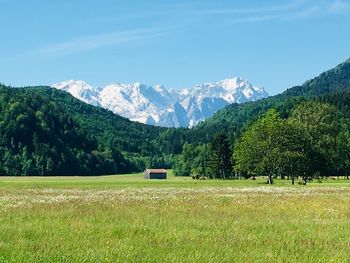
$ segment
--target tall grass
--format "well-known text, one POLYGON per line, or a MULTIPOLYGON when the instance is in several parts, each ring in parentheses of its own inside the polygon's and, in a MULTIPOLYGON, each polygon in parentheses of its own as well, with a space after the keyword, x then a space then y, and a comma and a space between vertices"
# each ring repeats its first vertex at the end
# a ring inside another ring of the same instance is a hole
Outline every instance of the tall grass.
MULTIPOLYGON (((181 179, 159 182, 145 182, 141 179, 129 178, 125 176, 118 185, 114 178, 91 179, 69 178, 66 182, 48 178, 41 179, 4 179, 0 185, 0 262, 347 262, 350 258, 350 188, 322 186, 305 187, 265 186, 261 183, 248 181, 240 182, 198 182, 190 187, 183 187, 181 179), (80 186, 75 183, 80 181, 84 182, 80 186)), ((186 185, 196 183, 187 180, 186 185)))

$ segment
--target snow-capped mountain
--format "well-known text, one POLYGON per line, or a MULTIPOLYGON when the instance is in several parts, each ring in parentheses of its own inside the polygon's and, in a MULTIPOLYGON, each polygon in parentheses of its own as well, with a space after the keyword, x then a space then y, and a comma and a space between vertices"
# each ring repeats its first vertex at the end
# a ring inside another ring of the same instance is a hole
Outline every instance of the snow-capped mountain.
POLYGON ((131 120, 149 124, 167 127, 191 127, 212 116, 215 112, 232 103, 241 103, 258 100, 268 96, 267 92, 262 88, 254 86, 247 81, 241 78, 234 78, 212 83, 208 83, 197 85, 192 88, 179 90, 174 89, 168 90, 163 85, 150 86, 139 83, 127 84, 117 83, 113 83, 104 87, 94 87, 81 80, 77 81, 71 80, 52 85, 54 88, 66 91, 82 101, 93 105, 102 107, 112 111, 131 120))
POLYGON ((93 87, 88 84, 85 82, 80 80, 76 81, 72 80, 69 80, 56 84, 55 83, 52 87, 69 92, 72 95, 82 101, 86 103, 91 104, 95 106, 102 106, 99 101, 101 89, 97 87, 93 87))

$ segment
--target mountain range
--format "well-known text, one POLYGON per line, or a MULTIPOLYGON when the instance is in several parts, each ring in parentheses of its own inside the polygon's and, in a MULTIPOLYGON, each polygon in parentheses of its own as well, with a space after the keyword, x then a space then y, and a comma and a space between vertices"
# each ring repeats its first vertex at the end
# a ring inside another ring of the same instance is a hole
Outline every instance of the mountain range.
POLYGON ((243 103, 257 100, 268 97, 268 93, 262 88, 254 86, 248 81, 241 78, 232 78, 213 83, 208 83, 197 85, 191 88, 181 89, 167 89, 161 85, 151 86, 140 83, 127 84, 119 83, 113 83, 104 87, 95 87, 83 81, 70 80, 52 85, 51 87, 68 92, 79 100, 92 105, 102 107, 131 120, 147 124, 165 127, 192 127, 204 120, 210 117, 219 110, 232 103, 243 103))
MULTIPOLYGON (((87 86, 82 90, 83 97, 90 102, 85 103, 65 91, 46 86, 16 88, 0 85, 0 164, 0 175, 95 175, 124 173, 143 170, 147 167, 162 168, 170 168, 176 166, 177 160, 181 160, 182 152, 186 144, 199 145, 205 145, 212 142, 217 132, 224 132, 233 146, 238 141, 244 131, 255 121, 270 109, 275 109, 282 118, 288 118, 296 107, 306 101, 313 101, 330 104, 343 120, 336 125, 343 125, 350 128, 350 58, 334 68, 321 74, 299 86, 293 87, 280 94, 262 99, 253 102, 239 103, 238 96, 235 97, 237 103, 232 103, 219 110, 212 116, 191 129, 183 128, 167 128, 135 122, 103 108, 98 99, 104 88, 94 88, 87 86), (91 106, 93 100, 98 107, 91 106)), ((187 92, 183 91, 176 94, 186 96, 187 92)), ((195 87, 190 92, 195 94, 195 87)), ((175 94, 169 89, 168 93, 175 94)))

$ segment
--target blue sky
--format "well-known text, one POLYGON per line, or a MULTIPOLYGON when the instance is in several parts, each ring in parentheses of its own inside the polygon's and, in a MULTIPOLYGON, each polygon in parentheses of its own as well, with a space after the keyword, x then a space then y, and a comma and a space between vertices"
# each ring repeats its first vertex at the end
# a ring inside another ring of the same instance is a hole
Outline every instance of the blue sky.
POLYGON ((344 0, 234 1, 190 0, 186 1, 134 0, 125 1, 111 0, 29 0, 0 0, 0 82, 16 86, 50 84, 69 79, 82 79, 94 85, 104 85, 114 82, 141 82, 152 85, 162 84, 169 88, 189 87, 197 83, 212 82, 236 76, 246 78, 256 85, 265 87, 270 94, 275 94, 315 76, 350 57, 350 0, 344 0))

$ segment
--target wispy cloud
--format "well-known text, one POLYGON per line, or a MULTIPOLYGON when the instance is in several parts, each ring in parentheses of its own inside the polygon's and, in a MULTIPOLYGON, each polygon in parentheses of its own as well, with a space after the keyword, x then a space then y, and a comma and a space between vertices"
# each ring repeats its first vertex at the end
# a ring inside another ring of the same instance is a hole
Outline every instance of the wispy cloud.
POLYGON ((15 55, 7 57, 1 57, 0 62, 5 63, 32 59, 34 57, 47 58, 59 56, 63 56, 86 52, 97 49, 114 46, 121 45, 124 43, 166 35, 170 29, 150 28, 143 28, 141 29, 136 29, 112 32, 86 36, 71 39, 66 41, 54 43, 44 46, 27 50, 22 53, 18 53, 15 55))
POLYGON ((283 15, 278 15, 279 14, 275 15, 263 15, 247 16, 234 19, 233 19, 229 21, 233 24, 238 23, 236 24, 245 23, 250 23, 267 21, 279 19, 283 18, 283 15))
POLYGON ((76 53, 85 52, 90 50, 97 49, 110 46, 114 46, 122 43, 132 41, 164 35, 166 31, 159 29, 136 29, 134 30, 130 30, 113 32, 82 37, 69 40, 65 42, 56 43, 39 49, 36 52, 45 55, 66 55, 76 53))
POLYGON ((342 13, 350 13, 350 3, 345 0, 296 0, 291 2, 290 2, 283 5, 265 6, 254 8, 233 8, 219 9, 199 10, 195 12, 197 15, 212 16, 220 16, 227 19, 231 24, 246 23, 254 23, 268 21, 287 21, 311 18, 320 16, 331 15, 342 13))
POLYGON ((240 14, 242 15, 247 14, 257 14, 261 13, 280 12, 287 11, 295 8, 299 6, 306 1, 301 0, 298 0, 288 4, 272 6, 259 7, 255 8, 232 8, 218 9, 202 10, 198 10, 194 13, 206 15, 221 15, 240 14))
POLYGON ((329 11, 334 13, 338 13, 349 12, 350 10, 350 3, 342 0, 334 0, 329 7, 329 11))

